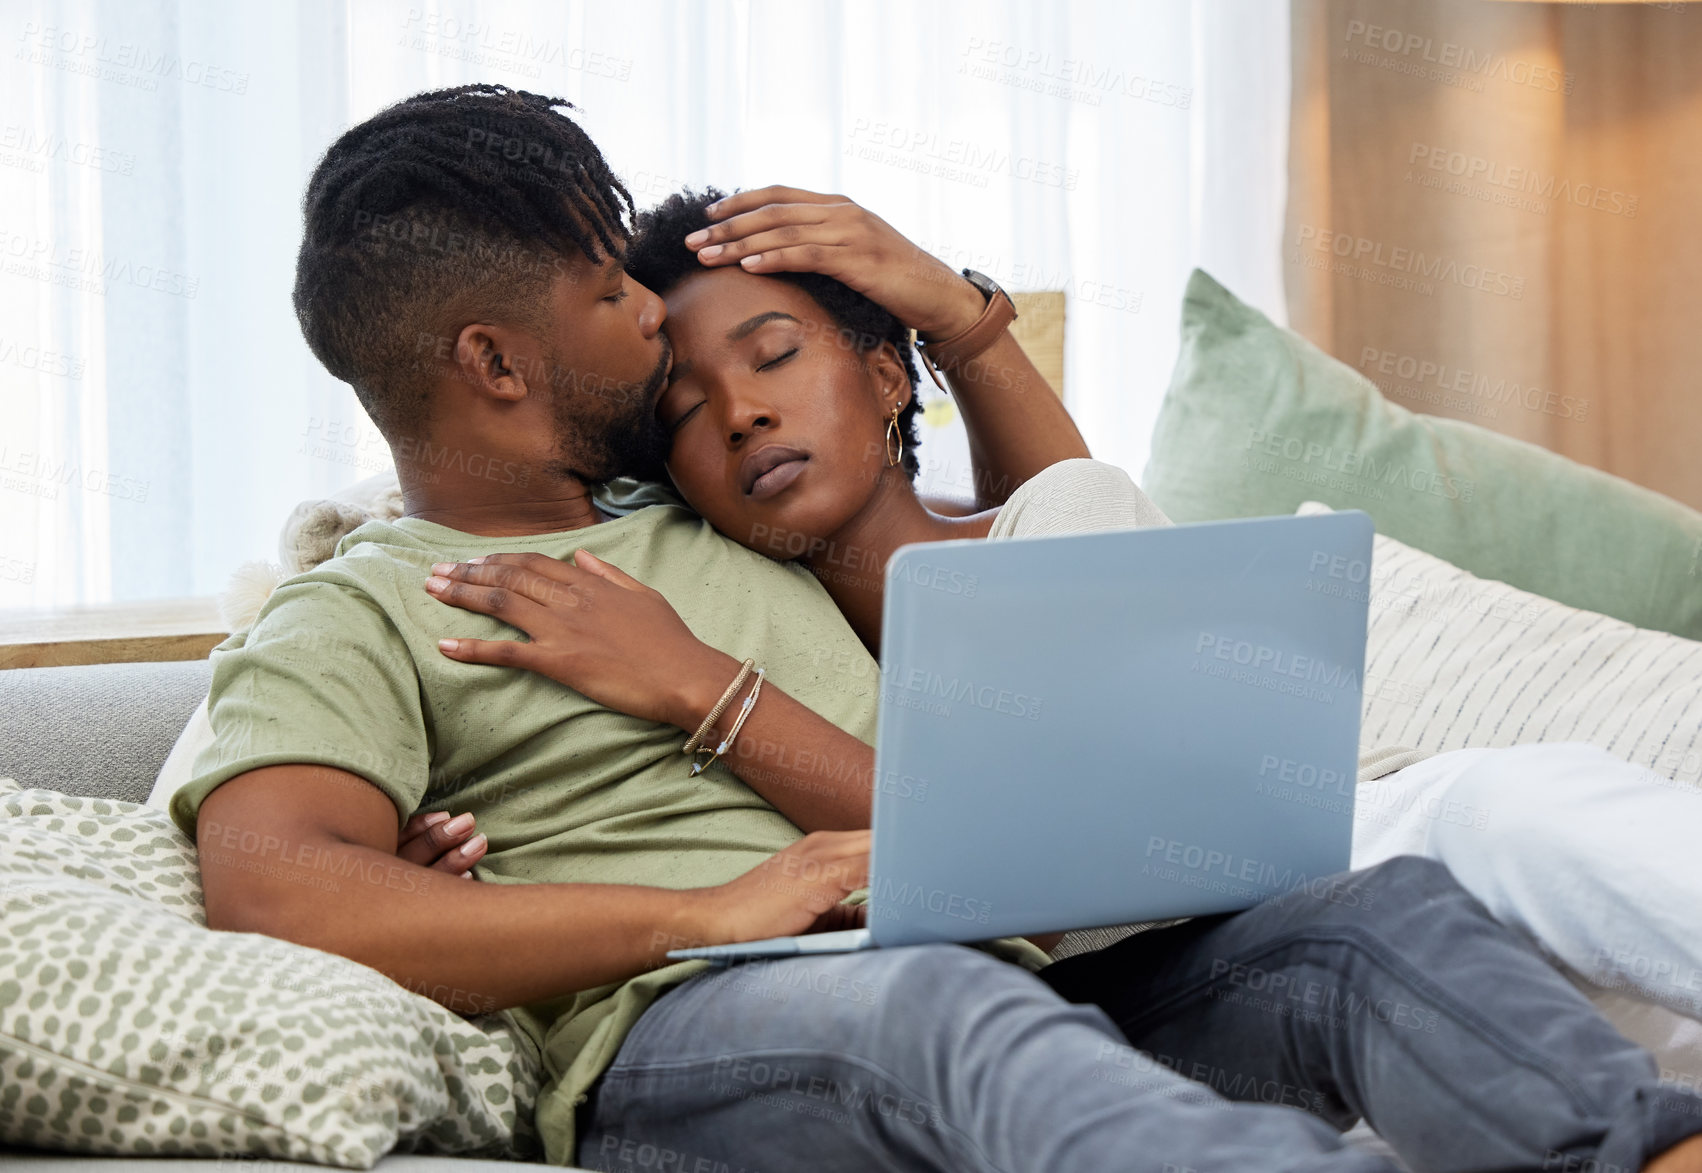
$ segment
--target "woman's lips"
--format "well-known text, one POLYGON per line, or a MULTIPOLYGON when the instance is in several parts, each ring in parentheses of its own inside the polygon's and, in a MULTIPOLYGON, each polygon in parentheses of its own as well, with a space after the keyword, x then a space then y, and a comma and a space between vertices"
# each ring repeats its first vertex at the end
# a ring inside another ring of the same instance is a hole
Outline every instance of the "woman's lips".
POLYGON ((777 495, 793 483, 805 468, 808 460, 807 455, 787 460, 759 476, 749 491, 749 497, 754 500, 764 500, 777 495))
MULTIPOLYGON (((778 442, 766 444, 747 453, 740 462, 738 482, 747 496, 754 495, 759 481, 784 463, 808 460, 809 453, 778 442)), ((790 474, 795 477, 797 469, 790 474)))

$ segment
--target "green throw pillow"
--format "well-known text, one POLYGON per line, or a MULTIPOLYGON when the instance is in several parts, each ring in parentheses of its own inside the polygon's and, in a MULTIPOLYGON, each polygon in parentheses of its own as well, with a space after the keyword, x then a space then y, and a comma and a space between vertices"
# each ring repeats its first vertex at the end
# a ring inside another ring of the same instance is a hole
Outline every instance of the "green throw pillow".
POLYGON ((1468 423, 1414 413, 1385 399, 1368 379, 1243 303, 1202 271, 1193 272, 1184 300, 1180 356, 1157 422, 1143 488, 1177 522, 1292 513, 1306 499, 1369 512, 1382 533, 1486 578, 1641 626, 1702 640, 1702 514, 1652 491, 1535 446, 1468 423))

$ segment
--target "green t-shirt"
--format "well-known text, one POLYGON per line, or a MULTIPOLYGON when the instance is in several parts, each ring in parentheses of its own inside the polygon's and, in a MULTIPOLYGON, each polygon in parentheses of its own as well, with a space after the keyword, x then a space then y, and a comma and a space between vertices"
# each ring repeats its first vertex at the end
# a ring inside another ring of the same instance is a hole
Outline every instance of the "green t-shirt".
POLYGON ((667 887, 711 886, 741 874, 798 837, 797 829, 721 764, 692 780, 679 729, 616 713, 539 674, 451 660, 436 647, 439 637, 524 638, 503 622, 438 601, 422 588, 432 563, 498 552, 539 552, 565 560, 584 547, 664 594, 698 638, 739 658, 754 657, 772 682, 846 731, 872 743, 878 670, 815 580, 799 567, 772 562, 727 540, 685 508, 657 507, 564 534, 484 538, 413 518, 368 523, 344 539, 334 559, 278 587, 249 631, 231 637, 216 650, 209 711, 215 737, 171 807, 178 824, 192 833, 200 800, 220 783, 246 771, 286 763, 323 764, 361 775, 393 799, 400 822, 419 808, 469 810, 491 842, 478 876, 490 881, 630 883, 667 887))
MULTIPOLYGON (((799 566, 771 561, 726 539, 685 507, 657 505, 581 530, 526 537, 479 537, 413 518, 368 523, 344 539, 334 559, 278 587, 249 631, 233 636, 216 650, 209 711, 216 741, 195 761, 193 779, 172 799, 172 817, 193 836, 200 802, 218 785, 249 770, 280 764, 324 764, 362 776, 393 799, 400 821, 422 808, 472 811, 490 846, 476 873, 486 882, 597 882, 680 888, 711 886, 735 878, 801 836, 797 828, 720 764, 690 779, 681 730, 616 713, 543 676, 516 669, 464 664, 440 654, 439 637, 516 638, 515 630, 495 619, 439 602, 422 588, 432 563, 492 553, 537 551, 564 560, 583 547, 664 594, 699 639, 737 658, 753 657, 777 687, 864 742, 873 743, 879 671, 818 582, 799 566)), ((659 993, 700 971, 704 963, 680 963, 618 983, 516 1009, 512 1016, 539 1046, 551 1082, 539 1100, 538 1123, 553 1162, 573 1159, 575 1107, 614 1057, 627 1031, 659 993)), ((1030 946, 1026 956, 998 950, 1034 966, 1045 958, 1030 946)))

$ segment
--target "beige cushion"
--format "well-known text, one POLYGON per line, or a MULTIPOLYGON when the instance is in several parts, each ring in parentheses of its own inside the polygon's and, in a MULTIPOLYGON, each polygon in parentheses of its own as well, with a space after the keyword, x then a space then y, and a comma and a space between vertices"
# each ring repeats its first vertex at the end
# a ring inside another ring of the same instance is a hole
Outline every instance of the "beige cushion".
MULTIPOLYGON (((501 1013, 467 1019, 355 962, 264 936, 206 929, 195 849, 163 813, 133 803, 25 789, 0 778, 0 1134, 0 1142, 90 1153, 160 1156, 257 1155, 365 1169, 391 1149, 524 1158, 539 1153, 532 1117, 542 1070, 529 1044, 501 1013)), ((326 884, 355 885, 359 879, 327 876, 326 884)))

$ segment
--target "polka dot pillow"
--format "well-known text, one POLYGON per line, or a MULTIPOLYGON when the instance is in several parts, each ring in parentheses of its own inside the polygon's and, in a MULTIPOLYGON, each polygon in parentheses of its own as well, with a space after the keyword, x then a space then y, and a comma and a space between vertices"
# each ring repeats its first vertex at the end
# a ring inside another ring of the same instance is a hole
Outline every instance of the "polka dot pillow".
POLYGON ((194 847, 164 813, 128 802, 77 797, 0 780, 0 1142, 89 1153, 167 1156, 257 1155, 365 1169, 393 1149, 529 1159, 540 1152, 532 1117, 542 1071, 530 1043, 501 1014, 465 1019, 371 969, 340 957, 259 935, 207 930, 194 847))

